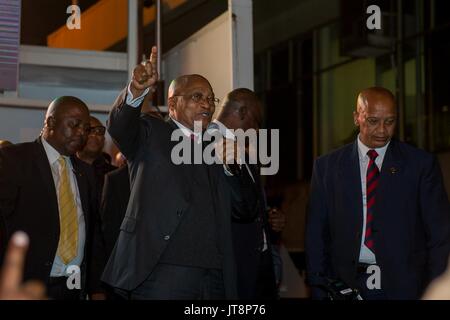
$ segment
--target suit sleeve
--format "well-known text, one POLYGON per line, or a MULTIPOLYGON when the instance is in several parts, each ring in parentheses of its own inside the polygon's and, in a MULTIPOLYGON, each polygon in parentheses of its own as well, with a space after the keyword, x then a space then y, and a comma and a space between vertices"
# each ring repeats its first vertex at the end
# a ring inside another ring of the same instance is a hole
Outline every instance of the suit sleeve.
POLYGON ((122 204, 118 203, 118 201, 123 198, 117 196, 117 192, 123 192, 126 190, 119 190, 116 188, 114 188, 114 178, 108 174, 105 177, 105 181, 103 189, 102 198, 100 208, 100 213, 102 224, 102 229, 105 241, 106 256, 108 259, 113 249, 119 233, 120 227, 125 211, 121 211, 124 209, 122 204))
POLYGON ((329 269, 329 245, 328 210, 326 200, 326 192, 322 175, 323 173, 319 160, 315 160, 311 184, 310 194, 307 212, 305 245, 306 249, 306 257, 307 279, 312 288, 312 295, 313 299, 322 299, 326 297, 326 293, 317 286, 323 282, 324 277, 329 276, 328 267, 329 269))
POLYGON ((124 156, 129 160, 135 157, 146 138, 150 132, 150 122, 141 120, 140 114, 141 112, 141 107, 136 108, 126 104, 126 97, 127 91, 123 90, 115 102, 113 109, 110 112, 108 124, 108 131, 114 141, 124 156))
POLYGON ((232 218, 239 221, 251 221, 255 219, 260 208, 263 204, 259 202, 257 186, 251 178, 247 170, 242 170, 239 175, 230 176, 224 175, 230 187, 231 192, 231 196, 232 218))
POLYGON ((14 212, 14 208, 18 194, 19 188, 18 184, 11 178, 16 176, 15 172, 16 172, 15 168, 8 159, 4 152, 0 151, 0 263, 2 260, 3 254, 6 249, 9 236, 6 223, 6 219, 14 212))
POLYGON ((447 195, 443 183, 442 174, 438 163, 435 157, 431 156, 426 163, 425 169, 421 178, 420 187, 420 210, 425 227, 427 236, 428 262, 427 262, 429 282, 445 271, 449 257, 450 247, 450 209, 447 195))
POLYGON ((106 258, 104 240, 101 225, 101 221, 99 213, 99 198, 98 194, 100 191, 96 182, 93 172, 90 171, 88 175, 89 176, 90 194, 90 218, 92 226, 91 236, 91 245, 88 269, 88 294, 103 292, 100 281, 101 275, 106 264, 106 258))

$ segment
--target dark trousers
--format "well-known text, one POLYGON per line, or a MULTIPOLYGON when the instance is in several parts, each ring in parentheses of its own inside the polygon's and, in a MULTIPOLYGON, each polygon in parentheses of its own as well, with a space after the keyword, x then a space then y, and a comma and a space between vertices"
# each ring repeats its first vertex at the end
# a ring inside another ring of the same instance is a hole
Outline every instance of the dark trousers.
POLYGON ((165 264, 158 264, 146 280, 139 286, 131 292, 130 297, 133 300, 219 300, 225 298, 224 283, 223 281, 222 270, 216 269, 207 269, 195 267, 184 266, 165 264))
POLYGON ((278 298, 278 294, 276 286, 276 282, 274 272, 274 267, 271 255, 272 253, 269 246, 269 249, 261 253, 261 260, 258 272, 258 277, 257 277, 255 297, 256 299, 260 299, 269 300, 278 298))
POLYGON ((360 288, 360 294, 364 301, 365 300, 386 300, 387 298, 383 289, 383 283, 381 278, 381 288, 379 289, 369 289, 367 285, 367 281, 371 274, 368 274, 366 271, 368 265, 360 264, 358 268, 358 271, 357 278, 360 288))
POLYGON ((47 283, 47 295, 49 299, 56 300, 81 300, 81 293, 79 289, 69 289, 67 286, 67 277, 50 277, 47 283))

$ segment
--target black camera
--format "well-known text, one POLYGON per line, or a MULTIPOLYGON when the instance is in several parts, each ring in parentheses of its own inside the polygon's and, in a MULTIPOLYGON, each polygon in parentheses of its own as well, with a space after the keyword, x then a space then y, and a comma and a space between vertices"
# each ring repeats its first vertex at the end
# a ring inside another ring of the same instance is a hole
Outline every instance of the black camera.
POLYGON ((308 283, 310 286, 319 288, 327 294, 325 299, 332 300, 363 300, 358 290, 351 287, 341 280, 329 278, 321 274, 311 275, 309 278, 308 283))
POLYGON ((326 278, 324 285, 320 286, 327 292, 329 300, 363 300, 357 289, 353 289, 342 281, 341 280, 337 280, 326 278))

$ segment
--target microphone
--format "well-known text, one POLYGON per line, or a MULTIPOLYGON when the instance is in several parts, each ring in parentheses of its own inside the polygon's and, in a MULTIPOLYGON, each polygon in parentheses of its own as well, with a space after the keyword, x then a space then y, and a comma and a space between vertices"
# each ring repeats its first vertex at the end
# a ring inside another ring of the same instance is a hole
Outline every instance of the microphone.
MULTIPOLYGON (((242 174, 242 170, 240 165, 236 163, 231 164, 225 163, 224 164, 228 171, 229 171, 234 175, 239 176, 242 174)), ((215 122, 211 122, 208 127, 206 131, 209 135, 213 136, 215 132, 219 131, 222 137, 225 138, 224 133, 220 131, 220 129, 219 124, 215 122)))

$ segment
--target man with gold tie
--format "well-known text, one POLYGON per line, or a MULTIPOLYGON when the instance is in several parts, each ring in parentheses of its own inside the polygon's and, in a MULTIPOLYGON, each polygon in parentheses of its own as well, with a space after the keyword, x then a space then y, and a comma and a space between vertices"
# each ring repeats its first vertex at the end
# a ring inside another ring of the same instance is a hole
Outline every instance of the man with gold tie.
MULTIPOLYGON (((73 155, 85 145, 90 128, 89 111, 86 105, 78 98, 65 96, 54 100, 48 107, 41 136, 35 141, 16 145, 0 150, 0 217, 4 222, 5 227, 0 231, 6 240, 16 231, 21 230, 27 233, 31 239, 24 272, 24 280, 37 279, 45 283, 48 296, 53 299, 81 299, 86 297, 86 293, 97 292, 98 273, 90 258, 97 247, 101 253, 101 240, 96 215, 97 209, 95 180, 91 168, 73 155)), ((101 260, 101 256, 95 259, 101 260)))

